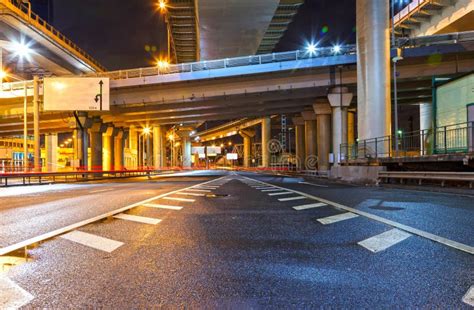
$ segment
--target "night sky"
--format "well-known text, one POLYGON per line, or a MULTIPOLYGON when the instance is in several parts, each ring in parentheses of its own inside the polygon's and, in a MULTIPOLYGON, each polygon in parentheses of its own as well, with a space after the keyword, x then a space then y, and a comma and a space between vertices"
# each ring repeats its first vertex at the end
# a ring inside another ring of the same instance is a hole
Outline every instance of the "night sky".
MULTIPOLYGON (((153 65, 153 59, 166 54, 166 34, 164 24, 159 14, 155 9, 153 0, 67 0, 51 0, 54 4, 54 17, 52 21, 53 25, 90 54, 110 70, 143 67, 153 65), (156 52, 146 52, 147 45, 151 50, 156 48, 156 52)), ((284 51, 300 49, 309 41, 319 42, 321 46, 325 45, 355 43, 355 0, 307 0, 304 4, 283 38, 274 51, 284 51)), ((37 5, 35 10, 39 10, 41 15, 47 15, 47 10, 37 5)), ((33 0, 33 1, 44 2, 48 0, 33 0)))

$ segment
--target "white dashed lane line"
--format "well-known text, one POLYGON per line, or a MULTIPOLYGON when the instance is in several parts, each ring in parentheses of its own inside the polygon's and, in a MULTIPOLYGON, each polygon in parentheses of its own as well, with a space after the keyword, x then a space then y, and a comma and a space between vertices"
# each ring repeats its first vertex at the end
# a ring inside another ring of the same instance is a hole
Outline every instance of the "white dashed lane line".
POLYGON ((122 214, 115 215, 114 218, 141 223, 146 224, 156 225, 161 222, 161 219, 157 219, 153 218, 140 216, 125 214, 122 213, 122 214))
POLYGON ((359 216, 355 214, 350 212, 346 212, 348 213, 344 213, 336 215, 318 219, 317 221, 318 221, 324 225, 332 224, 335 223, 346 220, 358 217, 359 216))
POLYGON ((310 209, 315 208, 323 207, 328 205, 324 203, 311 203, 313 204, 309 204, 297 206, 293 207, 293 209, 298 211, 310 209))
POLYGON ((176 210, 180 210, 184 207, 179 206, 175 206, 159 204, 149 203, 147 203, 142 205, 142 206, 152 208, 161 209, 176 210))
POLYGON ((358 242, 358 244, 372 252, 376 253, 384 250, 408 238, 413 235, 397 229, 392 229, 390 230, 362 241, 358 242))
POLYGON ((90 247, 99 250, 109 253, 113 252, 115 250, 125 244, 124 243, 92 234, 87 233, 75 230, 61 236, 60 238, 64 239, 90 247))

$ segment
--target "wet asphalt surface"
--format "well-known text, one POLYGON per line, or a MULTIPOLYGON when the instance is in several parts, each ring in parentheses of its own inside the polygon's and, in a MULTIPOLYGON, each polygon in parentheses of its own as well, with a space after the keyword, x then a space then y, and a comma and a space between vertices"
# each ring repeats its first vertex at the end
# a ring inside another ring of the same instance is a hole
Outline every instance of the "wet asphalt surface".
MULTIPOLYGON (((324 187, 298 183, 301 179, 249 174, 226 173, 225 181, 216 179, 215 184, 227 182, 212 192, 228 196, 216 197, 192 197, 194 202, 165 201, 161 199, 155 203, 183 206, 180 211, 139 207, 129 210, 128 214, 162 219, 157 226, 116 219, 109 219, 82 227, 80 231, 123 242, 123 246, 109 253, 59 238, 48 240, 30 251, 31 260, 10 270, 7 276, 35 297, 25 308, 108 308, 120 309, 161 307, 170 308, 240 309, 279 308, 470 308, 461 300, 474 281, 474 261, 472 255, 414 235, 382 252, 372 253, 356 243, 393 228, 361 216, 329 225, 320 224, 317 219, 344 212, 330 206, 296 212, 290 207, 315 202, 310 200, 280 202, 277 198, 247 185, 245 176, 280 186, 297 190, 369 212, 473 246, 473 198, 450 195, 330 184, 307 181, 324 187)), ((31 214, 30 219, 41 218, 37 226, 52 225, 47 214, 52 213, 62 225, 65 213, 89 215, 87 206, 92 203, 119 207, 166 192, 215 179, 202 175, 198 178, 180 178, 158 181, 135 180, 107 186, 117 186, 113 192, 90 193, 91 188, 39 194, 37 207, 31 209, 38 213, 28 213, 32 202, 26 196, 24 205, 17 201, 15 207, 0 209, 0 220, 13 230, 17 217, 6 221, 3 212, 31 214), (86 205, 70 203, 71 196, 90 200, 86 205), (58 200, 64 200, 62 207, 39 211, 56 204, 58 200)), ((16 234, 8 232, 8 238, 3 237, 5 227, 1 226, 1 242, 16 234)))

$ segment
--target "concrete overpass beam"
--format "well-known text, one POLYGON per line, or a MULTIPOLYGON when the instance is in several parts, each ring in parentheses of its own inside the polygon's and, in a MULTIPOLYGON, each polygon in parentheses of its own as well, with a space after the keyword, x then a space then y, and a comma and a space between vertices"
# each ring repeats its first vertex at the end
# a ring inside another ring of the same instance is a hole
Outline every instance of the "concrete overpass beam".
POLYGON ((329 170, 329 157, 331 146, 331 107, 329 103, 322 101, 313 105, 317 120, 317 143, 318 165, 318 170, 323 171, 329 170))
POLYGON ((305 153, 304 164, 306 169, 315 169, 316 167, 310 163, 315 161, 310 158, 315 158, 317 150, 317 133, 316 120, 316 116, 313 111, 302 111, 302 118, 304 119, 305 145, 305 153))
POLYGON ((356 4, 357 26, 357 60, 358 120, 358 136, 360 140, 385 136, 390 135, 391 131, 390 68, 390 43, 389 36, 390 32, 389 21, 389 0, 357 0, 356 4))
POLYGON ((247 130, 242 130, 238 133, 242 136, 243 140, 244 147, 243 148, 243 153, 244 161, 243 159, 244 168, 248 168, 252 165, 250 165, 251 155, 251 144, 252 144, 251 140, 255 135, 255 131, 250 129, 245 129, 247 130))
POLYGON ((269 117, 264 117, 262 123, 261 129, 262 139, 262 167, 265 168, 269 168, 270 164, 270 155, 269 144, 271 137, 271 118, 269 117))
POLYGON ((305 154, 305 137, 304 139, 305 131, 305 122, 303 118, 301 117, 294 117, 293 120, 293 124, 295 127, 295 154, 297 162, 297 166, 299 170, 302 166, 303 166, 305 154))
POLYGON ((338 87, 331 90, 330 94, 328 94, 328 98, 332 109, 332 146, 334 157, 334 165, 338 166, 341 159, 340 156, 340 148, 341 144, 348 142, 348 134, 347 118, 348 112, 347 110, 353 98, 353 94, 349 92, 346 87, 338 87))
POLYGON ((58 143, 58 137, 57 133, 53 134, 46 134, 45 136, 45 140, 46 162, 46 166, 47 172, 56 172, 57 170, 57 161, 58 157, 57 153, 58 143))

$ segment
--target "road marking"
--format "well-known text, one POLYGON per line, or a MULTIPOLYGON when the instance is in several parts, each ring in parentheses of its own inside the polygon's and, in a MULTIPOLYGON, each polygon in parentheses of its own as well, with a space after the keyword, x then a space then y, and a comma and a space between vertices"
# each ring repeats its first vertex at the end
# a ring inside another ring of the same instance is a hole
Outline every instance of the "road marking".
POLYGON ((281 191, 281 189, 268 189, 264 190, 260 190, 263 192, 272 192, 281 191))
MULTIPOLYGON (((370 219, 393 227, 438 243, 443 244, 450 247, 470 254, 474 254, 474 247, 455 241, 406 225, 375 215, 371 213, 362 211, 357 209, 346 206, 336 202, 302 192, 278 186, 274 186, 284 190, 288 190, 300 195, 306 196, 309 200, 310 199, 318 201, 323 202, 336 208, 340 209, 360 215, 370 219)), ((247 178, 251 181, 253 179, 247 178)))
POLYGON ((17 309, 27 304, 35 297, 16 284, 11 280, 4 276, 0 275, 0 309, 17 309))
POLYGON ((136 207, 140 206, 145 203, 152 202, 177 192, 191 188, 200 185, 204 185, 208 184, 213 181, 206 181, 206 182, 188 187, 175 190, 158 195, 135 203, 126 206, 115 210, 110 211, 94 217, 69 225, 22 241, 5 247, 0 249, 0 256, 7 254, 16 250, 25 248, 26 246, 46 240, 76 229, 81 227, 104 219, 109 217, 126 211, 136 207))
POLYGON ((124 243, 110 239, 91 234, 75 230, 61 236, 61 238, 77 243, 99 250, 110 253, 125 244, 124 243))
POLYGON ((317 208, 325 206, 327 206, 327 204, 323 203, 312 203, 314 204, 309 204, 297 206, 293 207, 293 209, 299 211, 313 208, 317 208))
POLYGON ((194 188, 203 189, 207 189, 214 190, 220 188, 217 186, 198 186, 194 188))
POLYGON ((96 190, 88 192, 92 194, 93 193, 98 193, 103 192, 110 191, 113 189, 99 189, 101 190, 96 190))
POLYGON ((184 207, 179 206, 175 206, 159 204, 149 203, 147 203, 142 205, 142 206, 147 207, 161 209, 178 210, 180 210, 184 207))
POLYGON ((190 202, 195 202, 195 200, 193 199, 184 198, 174 197, 164 197, 161 199, 173 200, 173 201, 190 202))
POLYGON ((317 187, 322 187, 326 188, 329 186, 324 185, 316 184, 308 182, 299 182, 297 183, 302 184, 309 185, 317 187))
POLYGON ((257 187, 254 189, 260 190, 272 189, 276 188, 272 186, 267 186, 265 187, 257 187))
POLYGON ((348 213, 344 213, 336 215, 318 219, 317 221, 318 221, 324 225, 332 224, 338 222, 354 218, 358 217, 358 215, 350 212, 346 212, 348 213))
POLYGON ((187 189, 187 191, 202 192, 211 192, 211 190, 201 189, 197 189, 189 188, 191 189, 187 189))
POLYGON ((296 196, 292 197, 284 198, 277 199, 282 202, 289 201, 299 200, 306 199, 306 197, 302 196, 296 196))
MULTIPOLYGON (((465 303, 473 307, 474 307, 474 285, 472 286, 471 286, 467 293, 464 296, 462 300, 465 303)), ((1 302, 0 304, 1 306, 1 302)))
POLYGON ((144 217, 140 216, 132 215, 122 213, 114 216, 114 218, 141 223, 147 224, 156 225, 161 222, 161 219, 157 219, 148 217, 144 217))
POLYGON ((197 197, 201 197, 205 196, 205 194, 199 193, 183 192, 178 192, 175 194, 182 195, 193 196, 197 197))
POLYGON ((358 244, 367 249, 375 253, 382 251, 406 239, 412 235, 398 229, 392 229, 390 230, 362 241, 358 242, 358 244))
POLYGON ((293 194, 293 192, 285 191, 287 192, 281 192, 281 189, 280 192, 276 193, 270 193, 267 195, 271 196, 275 196, 284 195, 293 194))

